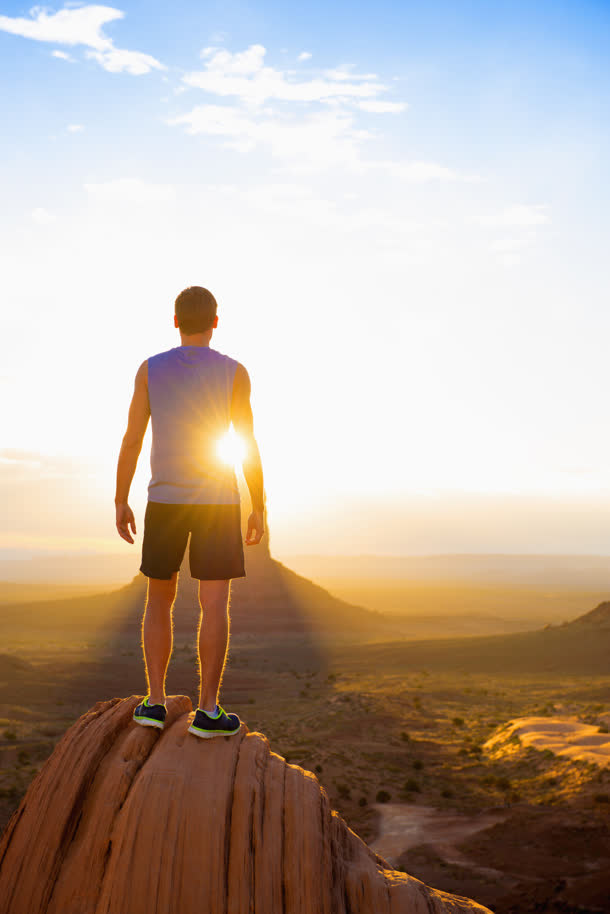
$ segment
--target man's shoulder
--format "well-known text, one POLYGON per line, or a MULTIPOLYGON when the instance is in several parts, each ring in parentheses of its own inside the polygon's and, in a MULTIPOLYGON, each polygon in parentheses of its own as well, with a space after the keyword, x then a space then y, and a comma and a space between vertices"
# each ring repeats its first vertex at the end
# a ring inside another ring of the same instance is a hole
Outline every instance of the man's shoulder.
POLYGON ((210 352, 214 354, 214 356, 223 360, 230 364, 236 365, 240 364, 237 359, 229 355, 214 348, 210 347, 210 352))
POLYGON ((229 375, 233 377, 234 383, 238 383, 247 379, 247 372, 243 364, 238 359, 216 350, 211 350, 214 354, 214 356, 223 362, 227 370, 229 375))
POLYGON ((148 357, 147 362, 152 360, 165 358, 171 355, 175 350, 174 348, 170 348, 153 354, 148 357))

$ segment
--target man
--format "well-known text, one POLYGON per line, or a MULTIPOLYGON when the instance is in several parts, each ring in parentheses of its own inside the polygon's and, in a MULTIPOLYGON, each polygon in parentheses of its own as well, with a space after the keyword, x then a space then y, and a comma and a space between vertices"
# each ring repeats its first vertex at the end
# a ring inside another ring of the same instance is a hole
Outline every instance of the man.
POLYGON ((259 544, 264 533, 265 498, 261 460, 253 429, 249 375, 242 364, 210 347, 211 336, 218 323, 216 299, 208 290, 194 285, 181 292, 175 302, 174 326, 180 330, 181 345, 148 358, 139 368, 117 466, 116 525, 120 536, 133 545, 136 526, 128 495, 150 416, 152 423, 151 475, 145 515, 141 570, 149 579, 143 623, 143 643, 148 695, 134 712, 133 719, 142 725, 163 728, 166 715, 165 677, 172 648, 172 609, 176 594, 178 575, 190 533, 189 560, 191 576, 199 580, 199 599, 202 611, 198 642, 200 681, 199 705, 189 732, 201 738, 237 734, 241 720, 218 705, 218 695, 226 659, 229 636, 229 599, 231 578, 245 576, 240 511, 240 497, 234 468, 220 458, 219 442, 232 423, 246 450, 242 465, 252 502, 245 541, 248 546, 259 544))

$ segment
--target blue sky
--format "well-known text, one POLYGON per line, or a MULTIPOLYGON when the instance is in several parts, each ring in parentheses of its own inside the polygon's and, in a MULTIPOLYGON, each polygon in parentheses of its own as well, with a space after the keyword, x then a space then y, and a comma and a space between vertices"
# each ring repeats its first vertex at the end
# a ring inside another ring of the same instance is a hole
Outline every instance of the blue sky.
MULTIPOLYGON (((286 6, 278 3, 69 4, 35 8, 0 1, 0 164, 0 280, 5 412, 0 449, 0 485, 22 498, 34 476, 45 479, 49 504, 57 505, 65 481, 78 474, 93 518, 91 543, 107 544, 104 505, 112 501, 113 473, 136 369, 145 357, 179 342, 171 320, 171 305, 179 289, 194 282, 211 287, 219 301, 220 324, 211 344, 243 361, 252 375, 255 416, 276 540, 287 551, 401 551, 384 531, 384 510, 409 512, 410 499, 443 498, 449 518, 460 515, 464 498, 606 499, 610 484, 605 361, 610 322, 607 306, 609 5, 600 3, 341 3, 286 6), (338 549, 332 523, 319 541, 321 509, 356 518, 362 497, 368 499, 365 532, 338 549), (297 511, 305 520, 296 534, 292 520, 297 511)), ((37 521, 34 503, 18 533, 23 543, 67 542, 68 531, 37 521)), ((495 501, 490 544, 526 552, 532 518, 505 538, 502 510, 495 501)), ((587 524, 571 540, 543 515, 535 548, 578 550, 587 524)), ((148 469, 147 440, 134 485, 134 505, 142 510, 148 469)), ((442 548, 481 549, 481 542, 456 533, 442 548)), ((609 548, 592 517, 586 548, 609 548)), ((9 517, 0 546, 12 536, 9 517)))

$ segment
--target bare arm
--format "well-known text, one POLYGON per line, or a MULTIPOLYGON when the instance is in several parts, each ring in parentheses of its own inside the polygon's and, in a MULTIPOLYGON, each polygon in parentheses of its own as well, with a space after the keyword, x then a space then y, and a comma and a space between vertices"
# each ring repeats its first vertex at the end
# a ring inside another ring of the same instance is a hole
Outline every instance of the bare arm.
POLYGON ((148 368, 146 360, 140 366, 136 375, 133 397, 130 405, 127 429, 123 438, 117 465, 116 490, 115 502, 116 510, 116 525, 120 536, 128 542, 134 542, 128 528, 130 524, 134 533, 136 532, 135 521, 132 511, 128 504, 129 491, 136 467, 150 415, 150 408, 148 394, 148 368))
POLYGON ((238 363, 234 379, 231 408, 231 418, 233 426, 243 443, 245 452, 241 467, 251 496, 252 512, 248 521, 247 545, 256 544, 260 541, 264 532, 264 520, 265 498, 262 464, 258 447, 253 430, 253 417, 250 400, 251 386, 249 375, 244 366, 238 363), (256 530, 256 536, 252 536, 252 530, 256 530))

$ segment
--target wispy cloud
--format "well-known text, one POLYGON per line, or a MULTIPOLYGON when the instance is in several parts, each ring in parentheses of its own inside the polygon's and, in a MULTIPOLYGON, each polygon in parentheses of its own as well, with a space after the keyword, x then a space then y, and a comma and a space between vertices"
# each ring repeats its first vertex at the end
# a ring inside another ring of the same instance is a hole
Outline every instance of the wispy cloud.
POLYGON ((550 221, 550 213, 548 205, 544 204, 515 204, 507 207, 497 213, 486 216, 481 220, 483 224, 489 227, 521 227, 525 228, 548 224, 550 221))
MULTIPOLYGON (((105 69, 111 72, 126 72, 136 75, 145 74, 154 69, 165 69, 164 65, 150 55, 141 52, 116 48, 112 40, 101 32, 105 24, 124 18, 125 13, 115 8, 99 5, 87 5, 75 7, 70 5, 56 12, 49 12, 43 7, 33 7, 30 11, 30 18, 0 16, 0 30, 33 40, 71 46, 83 46, 87 48, 86 56, 95 60, 105 69)), ((66 60, 72 59, 65 52, 57 50, 52 52, 55 57, 66 60)))
POLYGON ((305 61, 309 59, 311 59, 312 55, 310 52, 304 51, 298 55, 297 60, 300 61, 305 61))
POLYGON ((403 102, 395 102, 380 100, 366 100, 358 102, 358 107, 362 110, 374 113, 398 113, 406 110, 408 107, 407 103, 403 102))
POLYGON ((50 224, 55 221, 55 216, 45 209, 40 207, 33 210, 31 214, 32 221, 36 224, 42 226, 50 224))
POLYGON ((172 185, 148 183, 139 179, 131 178, 125 178, 99 183, 88 183, 84 185, 86 192, 94 202, 105 204, 119 204, 124 207, 164 203, 171 202, 175 197, 175 192, 172 185))
POLYGON ((259 146, 267 149, 274 158, 290 164, 293 170, 306 172, 336 165, 348 166, 355 170, 361 170, 362 165, 359 153, 359 144, 372 135, 368 131, 356 128, 350 114, 337 111, 324 111, 308 114, 302 117, 286 114, 281 115, 268 113, 258 117, 236 107, 217 105, 202 105, 168 121, 173 125, 183 125, 189 133, 223 137, 225 146, 244 152, 259 146))
POLYGON ((75 62, 75 58, 68 53, 57 49, 56 49, 51 52, 52 57, 59 59, 71 62, 75 62))
POLYGON ((259 44, 252 44, 245 51, 233 53, 219 47, 205 47, 201 55, 205 61, 203 70, 189 72, 183 78, 185 84, 221 96, 233 96, 250 105, 260 105, 269 100, 309 102, 353 98, 363 99, 376 97, 389 88, 380 82, 375 74, 357 75, 345 70, 327 71, 324 76, 307 79, 296 76, 291 72, 265 65, 266 48, 259 44))
MULTIPOLYGON (((210 95, 233 100, 231 104, 203 103, 167 120, 170 125, 183 126, 189 134, 218 137, 224 146, 246 153, 256 148, 266 149, 285 170, 298 173, 308 173, 334 167, 342 167, 354 173, 384 171, 402 180, 413 182, 475 180, 437 162, 376 161, 363 155, 363 149, 376 135, 356 122, 359 112, 396 114, 408 110, 407 102, 382 98, 389 89, 374 72, 359 73, 353 64, 344 64, 308 75, 301 71, 282 69, 265 64, 266 48, 260 44, 251 44, 245 50, 234 53, 215 46, 205 47, 201 53, 205 69, 186 73, 182 79, 185 86, 200 89, 210 95)), ((305 62, 311 55, 303 51, 298 59, 305 62)))
POLYGON ((45 455, 38 452, 17 448, 0 448, 0 486, 34 478, 69 478, 78 462, 74 459, 62 456, 45 455))
POLYGON ((84 125, 80 124, 69 124, 66 128, 68 132, 73 133, 82 132, 84 129, 84 125))

